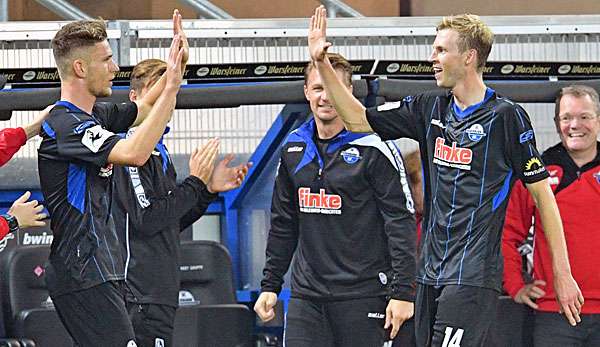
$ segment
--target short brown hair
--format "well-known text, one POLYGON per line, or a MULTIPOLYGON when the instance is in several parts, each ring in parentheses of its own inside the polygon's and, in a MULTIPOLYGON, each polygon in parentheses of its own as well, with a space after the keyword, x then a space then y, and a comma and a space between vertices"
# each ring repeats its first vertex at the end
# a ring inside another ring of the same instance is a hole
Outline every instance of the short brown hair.
POLYGON ((438 31, 446 29, 450 29, 456 31, 459 36, 457 44, 461 53, 471 49, 477 50, 477 68, 480 72, 485 65, 492 47, 494 36, 490 28, 481 20, 479 16, 471 14, 462 14, 459 15, 443 17, 442 21, 439 23, 436 29, 438 31))
POLYGON ((580 98, 582 97, 589 96, 594 106, 595 111, 596 115, 600 115, 600 106, 599 95, 597 91, 593 88, 585 85, 571 85, 561 89, 556 98, 555 103, 555 122, 558 121, 559 116, 560 112, 560 103, 562 99, 565 95, 569 95, 580 98))
POLYGON ((154 85, 166 70, 167 66, 166 62, 162 60, 158 59, 145 59, 136 64, 132 72, 130 80, 130 89, 136 91, 136 93, 140 93, 144 87, 154 85))
MULTIPOLYGON (((346 85, 351 86, 352 82, 352 78, 353 70, 352 66, 342 55, 335 53, 327 53, 327 56, 335 71, 336 70, 341 70, 344 72, 346 85)), ((305 85, 311 72, 315 68, 314 64, 311 60, 305 68, 304 75, 304 80, 305 85)))
POLYGON ((70 23, 62 27, 56 34, 51 43, 54 57, 61 77, 66 73, 69 73, 69 66, 73 58, 73 52, 79 49, 93 46, 97 43, 107 39, 106 24, 102 19, 95 20, 83 20, 70 23))

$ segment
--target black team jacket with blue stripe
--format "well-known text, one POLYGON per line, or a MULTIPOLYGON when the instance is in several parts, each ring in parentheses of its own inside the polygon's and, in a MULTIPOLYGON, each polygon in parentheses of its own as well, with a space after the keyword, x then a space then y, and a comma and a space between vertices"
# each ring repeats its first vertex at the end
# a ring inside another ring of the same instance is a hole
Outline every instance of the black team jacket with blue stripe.
POLYGON ((281 157, 273 194, 271 224, 267 242, 266 259, 260 290, 280 293, 284 276, 293 260, 291 275, 291 296, 315 300, 338 300, 382 296, 409 301, 414 301, 414 289, 416 236, 413 204, 401 157, 394 144, 381 141, 377 135, 355 134, 344 131, 329 140, 315 140, 315 124, 313 119, 290 134, 281 150, 281 157))

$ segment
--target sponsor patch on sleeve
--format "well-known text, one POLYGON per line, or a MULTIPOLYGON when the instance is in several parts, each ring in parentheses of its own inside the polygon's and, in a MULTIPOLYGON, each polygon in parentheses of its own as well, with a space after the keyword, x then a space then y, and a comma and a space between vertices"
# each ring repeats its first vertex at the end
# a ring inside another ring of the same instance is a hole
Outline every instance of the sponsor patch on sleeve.
POLYGON ((81 140, 82 144, 92 151, 92 152, 97 153, 106 140, 115 134, 103 128, 99 125, 97 125, 86 129, 81 140))
POLYGON ((546 169, 542 162, 540 158, 536 157, 531 157, 527 162, 524 167, 523 174, 526 177, 530 177, 541 173, 545 171, 546 171, 546 169))
POLYGON ((533 130, 529 130, 525 132, 520 134, 519 136, 519 140, 521 144, 522 144, 533 139, 534 134, 533 130))

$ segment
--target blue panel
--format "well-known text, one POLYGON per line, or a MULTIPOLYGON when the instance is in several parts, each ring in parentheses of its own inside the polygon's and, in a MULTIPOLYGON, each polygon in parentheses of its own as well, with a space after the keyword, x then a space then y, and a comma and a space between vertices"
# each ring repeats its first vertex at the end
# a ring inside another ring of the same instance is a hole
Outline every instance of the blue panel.
POLYGON ((495 211, 502 203, 506 198, 507 197, 510 190, 510 185, 512 174, 512 170, 510 170, 504 181, 503 185, 501 189, 496 195, 493 200, 493 211, 495 211))
POLYGON ((45 133, 48 134, 51 138, 56 139, 56 135, 55 132, 45 120, 42 124, 42 127, 45 133))
POLYGON ((85 207, 86 179, 86 171, 84 167, 78 165, 70 164, 69 168, 67 184, 67 198, 68 202, 82 213, 84 213, 85 207))

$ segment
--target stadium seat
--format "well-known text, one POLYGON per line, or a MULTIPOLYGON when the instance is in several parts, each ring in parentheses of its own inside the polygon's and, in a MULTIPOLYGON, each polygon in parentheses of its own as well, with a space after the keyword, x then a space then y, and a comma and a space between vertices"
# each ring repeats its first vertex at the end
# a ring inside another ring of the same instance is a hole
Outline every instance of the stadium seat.
POLYGON ((44 264, 48 260, 49 246, 26 246, 24 247, 17 247, 2 253, 0 260, 0 299, 2 303, 3 313, 7 337, 19 340, 21 346, 68 346, 72 345, 70 337, 60 321, 48 293, 44 279, 45 275, 44 264))
POLYGON ((217 242, 209 241, 195 241, 191 242, 182 242, 180 261, 181 286, 180 293, 180 306, 176 315, 173 342, 174 346, 189 347, 203 346, 208 347, 238 347, 251 346, 253 342, 252 334, 254 315, 246 305, 237 304, 236 294, 233 284, 233 280, 231 258, 226 248, 217 242))

